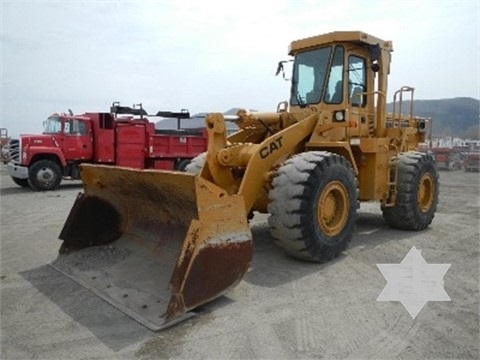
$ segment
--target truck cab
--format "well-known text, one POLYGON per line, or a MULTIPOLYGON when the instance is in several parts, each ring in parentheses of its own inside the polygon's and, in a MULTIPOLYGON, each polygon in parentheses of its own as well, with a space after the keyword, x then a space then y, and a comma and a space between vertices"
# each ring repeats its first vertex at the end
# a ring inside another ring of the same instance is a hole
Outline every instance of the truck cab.
POLYGON ((62 177, 68 176, 74 179, 79 179, 78 163, 89 161, 92 157, 93 150, 92 137, 92 123, 88 117, 62 114, 53 114, 44 121, 44 132, 39 135, 21 135, 18 140, 12 140, 10 144, 10 154, 11 160, 8 165, 9 173, 16 184, 25 187, 30 186, 37 190, 48 190, 56 188, 61 182, 62 177))
POLYGON ((93 147, 92 144, 92 125, 90 119, 86 117, 77 117, 52 115, 45 121, 44 130, 44 135, 55 136, 62 150, 65 161, 80 160, 87 160, 92 158, 93 147))

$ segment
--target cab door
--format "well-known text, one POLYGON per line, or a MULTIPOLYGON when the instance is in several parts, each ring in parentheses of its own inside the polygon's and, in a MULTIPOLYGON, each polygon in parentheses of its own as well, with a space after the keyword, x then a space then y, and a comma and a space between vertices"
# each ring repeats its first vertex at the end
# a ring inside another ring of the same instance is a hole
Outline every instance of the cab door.
POLYGON ((375 133, 376 121, 375 117, 374 85, 374 80, 373 73, 369 68, 367 49, 357 48, 347 51, 347 81, 345 88, 346 98, 348 102, 348 107, 350 115, 351 127, 347 128, 349 137, 373 137, 375 133))
POLYGON ((66 119, 64 123, 63 152, 66 160, 90 160, 93 154, 91 121, 80 119, 66 119))

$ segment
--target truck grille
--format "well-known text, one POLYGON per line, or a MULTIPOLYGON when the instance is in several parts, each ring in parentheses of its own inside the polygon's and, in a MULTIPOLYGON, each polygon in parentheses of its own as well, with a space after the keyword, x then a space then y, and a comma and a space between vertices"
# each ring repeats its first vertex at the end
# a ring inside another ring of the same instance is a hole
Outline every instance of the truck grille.
POLYGON ((10 160, 12 160, 16 162, 20 162, 21 158, 20 157, 20 140, 16 139, 11 139, 9 145, 9 156, 10 160))

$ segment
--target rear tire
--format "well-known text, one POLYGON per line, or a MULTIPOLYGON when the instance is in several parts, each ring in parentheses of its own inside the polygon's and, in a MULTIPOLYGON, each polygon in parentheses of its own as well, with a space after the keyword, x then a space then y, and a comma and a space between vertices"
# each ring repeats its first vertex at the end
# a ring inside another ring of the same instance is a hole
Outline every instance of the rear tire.
POLYGON ((29 175, 28 182, 31 187, 36 190, 41 191, 55 190, 59 186, 62 179, 62 174, 61 169, 59 165, 53 161, 49 160, 41 160, 34 163, 29 169, 29 175))
POLYGON ((205 152, 198 155, 190 161, 190 162, 185 168, 185 172, 196 174, 199 174, 205 163, 206 159, 206 152, 205 152))
POLYGON ((383 217, 388 225, 395 228, 407 230, 422 230, 428 227, 431 223, 433 219, 437 208, 439 189, 439 178, 436 166, 433 157, 427 154, 412 151, 398 155, 398 172, 396 201, 394 207, 382 207, 383 217))
POLYGON ((15 184, 23 188, 28 187, 29 187, 28 179, 22 179, 11 176, 12 179, 15 184))
POLYGON ((272 182, 272 189, 269 194, 270 201, 268 210, 271 215, 268 220, 271 234, 277 244, 289 254, 295 257, 311 261, 322 262, 328 261, 338 256, 347 246, 352 237, 358 205, 357 181, 353 169, 346 159, 336 154, 322 151, 314 151, 299 154, 289 159, 281 166, 272 182))

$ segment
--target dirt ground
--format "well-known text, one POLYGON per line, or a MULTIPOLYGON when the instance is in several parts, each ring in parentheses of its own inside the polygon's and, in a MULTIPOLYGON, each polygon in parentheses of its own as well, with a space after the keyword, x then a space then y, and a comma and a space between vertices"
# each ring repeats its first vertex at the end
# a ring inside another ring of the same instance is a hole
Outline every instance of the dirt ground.
POLYGON ((49 266, 56 257, 60 242, 57 238, 77 194, 82 188, 80 183, 63 183, 60 189, 50 192, 35 192, 17 187, 6 174, 6 166, 0 168, 1 250, 0 277, 1 312, 1 359, 157 359, 161 358, 202 359, 256 358, 271 359, 479 359, 479 285, 480 281, 479 244, 480 177, 478 173, 440 172, 441 190, 438 211, 430 228, 422 232, 397 231, 386 227, 377 203, 362 204, 354 238, 342 256, 328 264, 311 264, 290 258, 273 244, 269 234, 265 215, 257 215, 251 224, 254 237, 254 255, 250 270, 240 284, 224 296, 202 307, 197 316, 159 333, 152 332, 49 266), (420 250, 427 263, 452 264, 444 277, 444 287, 452 301, 428 302, 414 320, 400 303, 375 301, 387 282, 375 264, 400 263, 413 245, 420 250))

